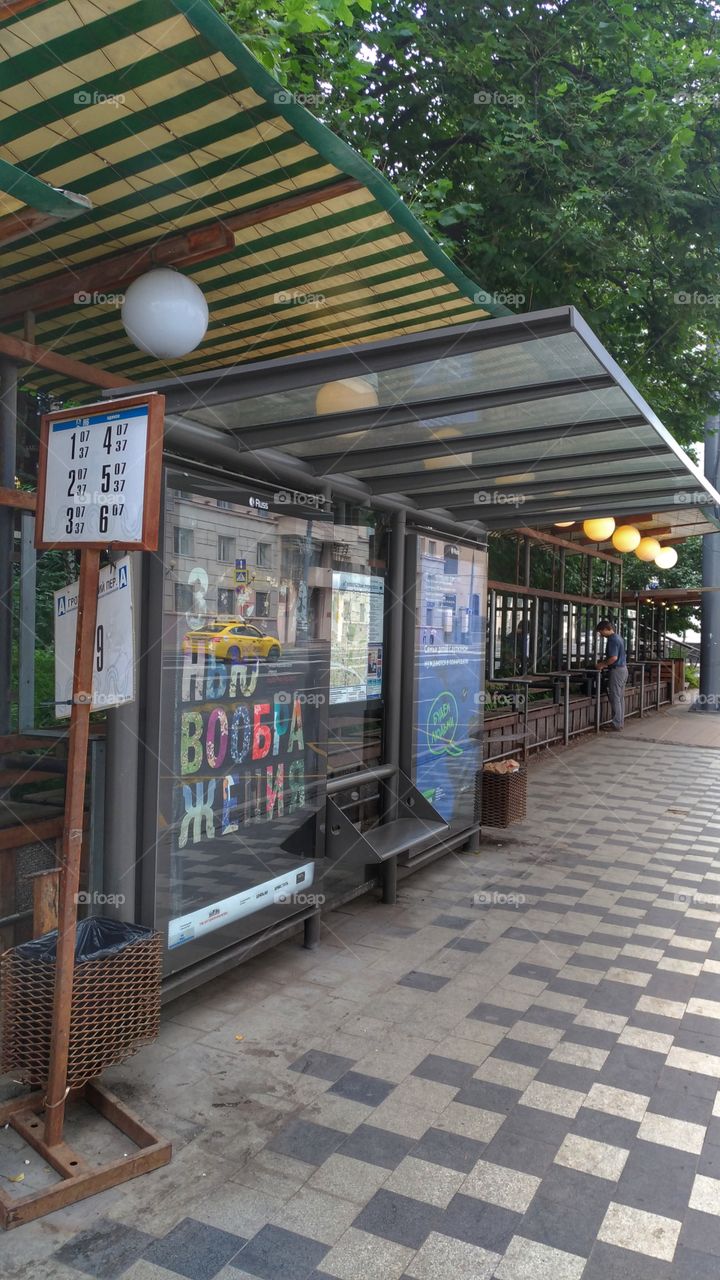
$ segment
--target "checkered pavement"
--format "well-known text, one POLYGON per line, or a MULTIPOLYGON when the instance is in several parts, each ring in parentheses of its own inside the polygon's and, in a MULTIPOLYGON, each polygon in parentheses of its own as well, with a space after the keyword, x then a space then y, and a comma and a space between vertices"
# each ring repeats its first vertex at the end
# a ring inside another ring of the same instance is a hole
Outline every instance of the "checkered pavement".
POLYGON ((169 1007, 159 1042, 107 1076, 111 1085, 176 1145, 172 1164, 162 1170, 13 1233, 3 1240, 3 1276, 145 1280, 325 1280, 621 1280, 699 1280, 716 1275, 720 1256, 720 856, 720 753, 612 738, 578 746, 531 768, 528 820, 507 832, 487 832, 479 853, 452 855, 401 883, 397 909, 364 898, 328 915, 319 952, 281 947, 169 1007))

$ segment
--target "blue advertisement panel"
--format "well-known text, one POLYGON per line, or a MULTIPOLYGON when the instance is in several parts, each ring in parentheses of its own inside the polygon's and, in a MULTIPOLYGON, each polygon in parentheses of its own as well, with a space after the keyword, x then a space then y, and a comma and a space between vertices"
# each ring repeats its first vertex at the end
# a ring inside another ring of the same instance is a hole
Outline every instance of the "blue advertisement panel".
POLYGON ((446 821, 459 827, 473 824, 475 778, 481 762, 484 674, 484 606, 486 590, 486 553, 479 549, 418 537, 418 589, 416 625, 414 782, 446 821))

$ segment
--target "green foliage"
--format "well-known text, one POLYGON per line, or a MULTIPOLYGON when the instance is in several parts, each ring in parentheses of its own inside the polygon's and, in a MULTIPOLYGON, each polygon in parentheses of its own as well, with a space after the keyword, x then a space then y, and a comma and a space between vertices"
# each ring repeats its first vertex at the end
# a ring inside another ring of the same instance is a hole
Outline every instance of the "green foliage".
POLYGON ((720 337, 720 56, 716 30, 717 10, 709 0, 567 0, 522 0, 511 7, 488 0, 450 5, 446 0, 277 0, 256 11, 244 0, 222 0, 218 7, 256 54, 295 92, 316 94, 310 107, 393 180, 409 204, 471 276, 515 311, 575 303, 681 443, 697 441, 718 373, 711 342, 720 337))

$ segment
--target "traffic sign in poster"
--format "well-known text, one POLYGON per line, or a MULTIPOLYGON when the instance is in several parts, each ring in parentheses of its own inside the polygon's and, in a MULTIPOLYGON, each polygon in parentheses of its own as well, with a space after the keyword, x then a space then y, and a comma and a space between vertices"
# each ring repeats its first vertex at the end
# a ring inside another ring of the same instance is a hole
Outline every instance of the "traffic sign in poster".
MULTIPOLYGON (((134 643, 131 568, 130 557, 125 556, 115 564, 105 566, 100 572, 93 664, 92 695, 92 709, 96 710, 119 705, 134 700, 134 643)), ((72 705, 73 673, 76 645, 78 593, 78 581, 54 593, 55 651, 55 714, 57 718, 69 717, 72 705)))

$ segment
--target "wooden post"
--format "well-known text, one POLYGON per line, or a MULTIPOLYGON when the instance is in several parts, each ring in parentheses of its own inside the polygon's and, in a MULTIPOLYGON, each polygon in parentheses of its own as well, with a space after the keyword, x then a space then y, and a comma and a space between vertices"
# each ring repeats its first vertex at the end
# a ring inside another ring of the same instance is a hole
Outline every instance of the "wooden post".
POLYGON ((45 1105, 45 1142, 50 1148, 61 1143, 65 1108, 77 918, 77 898, 80 871, 90 711, 92 706, 92 678, 99 578, 100 551, 86 548, 81 551, 76 646, 67 766, 67 783, 62 851, 58 919, 58 934, 53 1012, 51 1063, 45 1105))
POLYGON ((51 868, 33 873, 28 877, 32 880, 33 898, 33 938, 40 937, 58 927, 58 893, 60 872, 60 868, 51 868))

